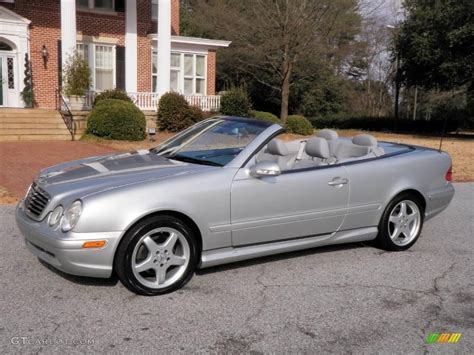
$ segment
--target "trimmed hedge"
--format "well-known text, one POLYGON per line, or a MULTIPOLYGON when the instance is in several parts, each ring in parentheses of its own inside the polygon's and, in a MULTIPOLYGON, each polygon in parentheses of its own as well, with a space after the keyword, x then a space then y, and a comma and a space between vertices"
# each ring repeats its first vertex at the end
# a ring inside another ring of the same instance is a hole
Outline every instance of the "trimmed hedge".
MULTIPOLYGON (((384 131, 391 132, 395 131, 399 132, 420 133, 434 133, 438 134, 442 132, 444 121, 441 117, 428 120, 420 119, 416 120, 406 119, 399 119, 396 123, 392 117, 354 117, 339 115, 341 116, 336 116, 321 118, 310 118, 310 121, 315 128, 320 129, 324 128, 347 129, 358 129, 372 131, 384 131)), ((446 132, 451 132, 455 131, 459 128, 461 123, 459 119, 451 117, 447 118, 446 132)))
POLYGON ((166 130, 174 132, 182 130, 205 118, 204 117, 204 113, 197 107, 190 106, 184 97, 184 96, 174 92, 169 92, 161 96, 159 103, 159 106, 157 118, 157 125, 160 130, 166 130))
POLYGON ((98 103, 103 100, 111 99, 115 99, 125 101, 132 103, 132 102, 131 98, 127 95, 127 93, 118 89, 109 89, 111 90, 106 90, 102 92, 95 96, 93 104, 93 107, 98 103))
POLYGON ((249 117, 250 113, 251 106, 251 102, 247 92, 241 88, 237 88, 226 92, 221 95, 221 104, 220 111, 223 115, 245 117, 249 117))
POLYGON ((299 115, 291 115, 287 117, 286 128, 289 134, 290 133, 302 135, 309 135, 313 134, 313 127, 309 121, 303 116, 299 115))
POLYGON ((145 116, 133 103, 115 99, 105 99, 96 104, 89 115, 87 125, 87 132, 96 136, 108 139, 138 141, 145 139, 145 133, 146 123, 145 116))
POLYGON ((281 120, 275 115, 269 112, 251 110, 249 113, 251 117, 256 119, 274 123, 281 124, 282 124, 281 120))

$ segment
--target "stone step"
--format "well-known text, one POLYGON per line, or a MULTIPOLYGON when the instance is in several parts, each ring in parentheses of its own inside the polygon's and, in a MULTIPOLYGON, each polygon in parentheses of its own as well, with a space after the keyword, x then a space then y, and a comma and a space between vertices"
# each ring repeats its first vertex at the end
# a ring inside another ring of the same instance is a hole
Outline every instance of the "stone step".
POLYGON ((0 120, 0 131, 3 129, 63 129, 66 127, 64 121, 54 121, 38 122, 34 121, 30 122, 4 122, 0 120))
POLYGON ((0 132, 0 142, 3 141, 71 141, 71 134, 36 134, 31 135, 27 134, 15 135, 2 135, 0 132))
POLYGON ((21 134, 28 135, 46 135, 65 134, 69 134, 69 130, 65 127, 61 129, 62 128, 38 128, 34 129, 30 128, 26 127, 28 128, 1 128, 0 131, 0 135, 23 135, 21 134))
POLYGON ((31 114, 40 113, 49 113, 54 112, 52 113, 57 113, 57 110, 51 109, 35 109, 17 108, 0 108, 0 113, 33 113, 31 114))
POLYGON ((0 117, 0 123, 55 123, 64 122, 61 116, 57 117, 0 117))
POLYGON ((58 112, 48 113, 37 113, 39 114, 32 113, 34 114, 26 113, 1 113, 0 111, 0 119, 5 118, 61 118, 61 116, 58 112))

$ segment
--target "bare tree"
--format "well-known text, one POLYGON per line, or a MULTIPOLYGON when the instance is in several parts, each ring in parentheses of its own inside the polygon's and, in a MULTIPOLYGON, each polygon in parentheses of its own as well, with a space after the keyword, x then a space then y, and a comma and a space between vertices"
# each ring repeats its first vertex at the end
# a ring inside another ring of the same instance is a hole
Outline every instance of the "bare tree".
MULTIPOLYGON (((356 0, 243 0, 239 1, 223 0, 210 0, 201 5, 200 11, 206 13, 207 21, 219 21, 213 28, 219 28, 220 36, 232 40, 235 49, 232 53, 241 70, 251 76, 257 81, 279 92, 281 99, 281 107, 280 118, 285 123, 288 116, 288 111, 290 91, 293 84, 293 72, 296 65, 301 61, 313 56, 319 58, 328 57, 330 52, 334 50, 331 35, 338 32, 340 26, 344 24, 344 15, 349 12, 353 13, 357 5, 356 0)), ((311 76, 311 70, 307 70, 304 76, 299 75, 297 80, 304 80, 306 76, 311 76)))

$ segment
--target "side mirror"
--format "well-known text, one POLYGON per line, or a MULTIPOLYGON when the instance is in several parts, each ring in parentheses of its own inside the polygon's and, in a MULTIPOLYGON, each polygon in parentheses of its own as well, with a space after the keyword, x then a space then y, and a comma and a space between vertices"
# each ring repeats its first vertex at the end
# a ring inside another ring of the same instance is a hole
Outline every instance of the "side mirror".
POLYGON ((250 175, 257 178, 265 176, 277 176, 281 174, 281 170, 278 164, 274 162, 270 161, 262 161, 250 167, 250 175))

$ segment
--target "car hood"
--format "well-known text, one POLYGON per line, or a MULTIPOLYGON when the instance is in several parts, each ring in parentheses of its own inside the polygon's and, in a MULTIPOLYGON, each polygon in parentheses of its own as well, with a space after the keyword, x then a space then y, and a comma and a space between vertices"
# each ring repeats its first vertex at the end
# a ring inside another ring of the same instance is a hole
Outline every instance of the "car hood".
POLYGON ((76 193, 87 194, 107 189, 149 181, 196 173, 209 170, 216 167, 185 163, 168 159, 146 150, 140 150, 124 153, 95 157, 64 163, 50 167, 41 171, 36 180, 37 184, 53 196, 68 193, 76 193))

